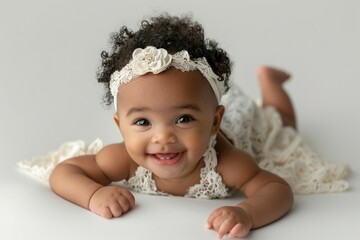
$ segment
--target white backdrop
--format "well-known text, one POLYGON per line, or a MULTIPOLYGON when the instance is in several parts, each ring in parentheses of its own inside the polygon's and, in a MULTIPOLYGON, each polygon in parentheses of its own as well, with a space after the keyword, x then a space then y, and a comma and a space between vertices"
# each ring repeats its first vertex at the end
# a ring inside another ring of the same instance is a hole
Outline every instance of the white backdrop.
MULTIPOLYGON (((33 181, 16 170, 16 162, 38 155, 43 155, 56 148, 64 141, 82 139, 88 142, 98 137, 109 143, 121 140, 112 118, 113 111, 101 106, 103 87, 95 81, 95 72, 100 63, 100 51, 109 49, 108 41, 110 33, 126 25, 136 30, 142 17, 166 11, 172 14, 192 14, 195 20, 203 24, 208 37, 216 39, 234 61, 233 81, 255 98, 259 96, 255 70, 259 65, 268 64, 284 68, 293 74, 292 81, 286 85, 294 101, 298 115, 300 131, 313 146, 328 159, 348 163, 354 172, 349 179, 352 188, 348 193, 306 196, 297 196, 296 206, 292 214, 274 225, 255 231, 250 239, 259 239, 263 236, 273 236, 279 239, 300 239, 306 238, 336 239, 349 234, 360 237, 359 228, 359 183, 360 155, 359 151, 360 117, 359 97, 360 81, 360 0, 315 0, 311 1, 267 0, 231 0, 225 1, 191 0, 171 1, 167 0, 109 1, 82 0, 62 1, 39 0, 27 1, 0 0, 0 154, 0 187, 2 191, 0 199, 0 239, 43 238, 56 230, 62 223, 61 229, 87 229, 75 236, 87 233, 87 238, 102 236, 83 225, 63 222, 67 217, 98 226, 111 236, 114 223, 100 220, 54 196, 46 186, 33 181), (65 219, 57 219, 52 214, 61 215, 65 219), (5 233, 13 237, 2 238, 5 233), (42 234, 37 230, 44 229, 42 234)), ((186 211, 174 214, 184 221, 181 231, 172 237, 155 235, 162 231, 151 231, 158 225, 150 225, 149 230, 132 235, 135 229, 140 230, 136 218, 153 219, 152 214, 167 214, 161 211, 163 204, 171 204, 168 199, 141 196, 145 206, 149 200, 155 204, 154 209, 136 214, 126 222, 126 231, 119 234, 131 239, 156 239, 190 239, 216 238, 214 233, 188 225, 186 211)), ((193 218, 191 223, 204 222, 213 205, 221 203, 216 201, 207 205, 210 209, 203 209, 199 216, 193 218)), ((205 206, 191 200, 175 199, 181 204, 188 204, 195 208, 205 206)), ((59 238, 68 238, 68 232, 56 233, 59 238)), ((170 232, 178 228, 165 224, 170 232)))

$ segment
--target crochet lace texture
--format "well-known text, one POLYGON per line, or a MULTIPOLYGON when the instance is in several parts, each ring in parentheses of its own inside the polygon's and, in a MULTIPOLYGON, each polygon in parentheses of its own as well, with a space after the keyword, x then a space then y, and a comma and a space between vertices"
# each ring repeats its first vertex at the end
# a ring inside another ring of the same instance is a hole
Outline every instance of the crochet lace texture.
POLYGON ((67 142, 61 145, 59 149, 48 153, 46 156, 42 156, 34 157, 30 160, 25 160, 18 163, 18 166, 24 171, 37 179, 42 180, 48 182, 49 177, 56 166, 63 161, 70 158, 83 155, 92 154, 96 154, 103 146, 103 142, 99 139, 95 139, 91 144, 87 145, 84 141, 80 140, 79 141, 67 142))
POLYGON ((344 191, 349 188, 349 183, 343 179, 349 172, 347 165, 333 163, 324 159, 310 147, 302 137, 292 127, 283 127, 281 118, 278 112, 273 108, 260 108, 239 89, 233 85, 228 94, 223 97, 222 102, 226 109, 221 127, 222 131, 231 139, 235 146, 245 151, 254 157, 258 163, 260 167, 278 175, 285 179, 290 185, 294 193, 302 194, 344 191))
POLYGON ((119 71, 115 71, 111 76, 110 87, 112 95, 114 98, 115 110, 117 107, 117 95, 119 86, 130 82, 131 80, 144 74, 150 72, 157 74, 164 71, 170 67, 173 67, 182 71, 182 72, 186 72, 195 70, 199 70, 208 81, 214 92, 218 101, 220 100, 225 91, 224 81, 218 81, 218 77, 212 70, 205 57, 194 59, 196 60, 191 60, 189 53, 185 50, 183 50, 172 55, 167 53, 166 49, 159 49, 149 46, 144 49, 135 49, 131 61, 119 71))
MULTIPOLYGON (((209 147, 205 153, 204 158, 205 166, 201 169, 200 174, 201 179, 199 184, 197 184, 189 188, 187 193, 184 197, 200 198, 204 199, 223 198, 230 197, 232 190, 226 187, 222 180, 221 176, 214 170, 217 165, 217 159, 216 152, 214 148, 215 142, 214 138, 211 139, 209 147)), ((135 191, 144 193, 148 194, 163 195, 171 195, 167 193, 162 192, 157 189, 155 181, 152 178, 152 172, 140 166, 139 166, 134 176, 128 180, 128 185, 135 191)))

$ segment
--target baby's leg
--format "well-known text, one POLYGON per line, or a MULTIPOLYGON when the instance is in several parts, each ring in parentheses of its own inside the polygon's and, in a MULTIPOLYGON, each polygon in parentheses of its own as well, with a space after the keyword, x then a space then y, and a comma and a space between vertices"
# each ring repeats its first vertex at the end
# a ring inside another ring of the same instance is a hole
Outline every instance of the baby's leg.
POLYGON ((263 67, 258 68, 257 73, 259 80, 261 89, 262 99, 262 103, 264 107, 268 106, 272 106, 276 108, 280 113, 282 117, 285 126, 291 126, 296 128, 296 121, 295 112, 289 96, 283 87, 283 83, 290 78, 289 74, 281 70, 266 66, 261 66, 263 67))

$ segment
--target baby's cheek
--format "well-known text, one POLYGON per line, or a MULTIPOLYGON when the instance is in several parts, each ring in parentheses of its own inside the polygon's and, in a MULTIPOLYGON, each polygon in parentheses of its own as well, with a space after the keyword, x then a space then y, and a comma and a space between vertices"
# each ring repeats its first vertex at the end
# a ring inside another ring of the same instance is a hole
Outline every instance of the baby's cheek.
POLYGON ((199 141, 193 140, 189 140, 188 145, 189 143, 188 153, 192 156, 190 157, 199 159, 202 158, 202 157, 206 151, 208 147, 208 143, 206 142, 201 143, 203 144, 199 144, 199 141))
POLYGON ((133 157, 133 155, 137 155, 141 154, 142 155, 146 153, 146 146, 147 146, 144 142, 137 138, 130 137, 128 138, 124 138, 125 146, 130 156, 133 157))

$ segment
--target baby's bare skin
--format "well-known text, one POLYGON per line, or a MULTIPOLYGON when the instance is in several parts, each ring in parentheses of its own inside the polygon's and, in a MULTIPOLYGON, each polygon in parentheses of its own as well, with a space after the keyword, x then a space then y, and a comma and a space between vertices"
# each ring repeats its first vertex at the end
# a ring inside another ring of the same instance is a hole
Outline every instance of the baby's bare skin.
POLYGON ((283 119, 284 125, 288 125, 296 128, 296 117, 294 109, 290 98, 286 91, 284 90, 283 85, 291 76, 286 72, 276 68, 267 66, 262 66, 257 69, 257 75, 259 80, 261 91, 262 99, 262 103, 264 107, 269 106, 275 107, 280 113, 283 119))

